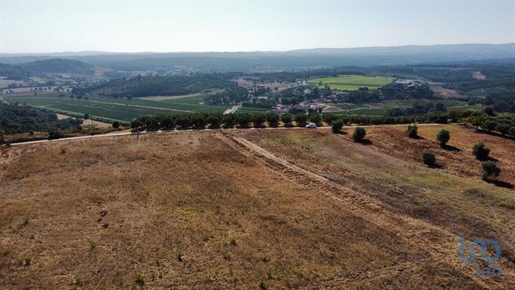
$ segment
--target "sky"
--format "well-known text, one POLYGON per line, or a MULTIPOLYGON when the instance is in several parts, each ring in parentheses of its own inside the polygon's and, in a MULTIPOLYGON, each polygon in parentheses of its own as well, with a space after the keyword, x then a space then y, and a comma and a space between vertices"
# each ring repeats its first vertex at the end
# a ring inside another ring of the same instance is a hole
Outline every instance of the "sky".
POLYGON ((70 51, 151 52, 210 51, 279 51, 315 48, 336 48, 382 46, 482 43, 515 43, 515 0, 499 1, 494 0, 478 1, 455 0, 447 1, 388 1, 384 0, 368 1, 248 1, 166 1, 99 1, 57 0, 53 1, 33 0, 0 0, 0 53, 44 53, 70 51))

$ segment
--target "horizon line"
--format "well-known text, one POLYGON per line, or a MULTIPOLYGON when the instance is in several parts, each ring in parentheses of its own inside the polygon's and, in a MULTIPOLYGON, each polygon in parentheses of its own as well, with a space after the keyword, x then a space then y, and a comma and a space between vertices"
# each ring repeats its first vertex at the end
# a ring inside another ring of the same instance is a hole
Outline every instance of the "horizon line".
POLYGON ((228 50, 222 51, 213 50, 199 51, 114 51, 92 50, 70 51, 39 52, 0 52, 0 57, 7 54, 10 55, 34 55, 57 54, 68 54, 91 53, 114 54, 155 54, 178 53, 176 54, 185 53, 228 53, 273 53, 271 52, 281 53, 298 51, 309 50, 323 50, 321 49, 330 50, 360 49, 375 48, 420 47, 454 46, 467 45, 490 45, 494 46, 509 45, 515 45, 515 42, 501 43, 479 43, 467 43, 445 44, 418 44, 396 45, 387 45, 383 46, 379 45, 373 46, 338 47, 325 47, 303 48, 299 48, 287 50, 239 50, 232 51, 228 50))

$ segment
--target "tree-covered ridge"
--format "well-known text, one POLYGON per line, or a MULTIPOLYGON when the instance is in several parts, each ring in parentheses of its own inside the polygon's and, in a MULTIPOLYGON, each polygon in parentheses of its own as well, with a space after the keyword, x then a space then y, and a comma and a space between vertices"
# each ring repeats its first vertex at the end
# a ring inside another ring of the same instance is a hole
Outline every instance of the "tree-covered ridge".
POLYGON ((18 65, 24 70, 27 71, 33 75, 50 74, 68 73, 72 74, 89 75, 95 74, 90 65, 81 61, 76 60, 64 59, 59 59, 55 58, 55 59, 44 60, 26 63, 18 65))
POLYGON ((59 129, 63 130, 72 127, 80 125, 82 121, 76 119, 58 120, 56 114, 40 110, 25 106, 20 106, 16 104, 7 104, 0 101, 0 133, 6 134, 25 133, 32 131, 46 131, 44 132, 54 131, 59 129))
POLYGON ((12 80, 22 80, 34 76, 43 76, 49 74, 63 74, 86 75, 93 75, 94 72, 89 64, 77 60, 59 59, 49 59, 20 64, 16 65, 12 65, 0 63, 0 76, 4 76, 12 80))
POLYGON ((192 94, 214 89, 219 89, 236 88, 237 84, 231 80, 235 74, 197 74, 190 76, 182 76, 178 75, 170 76, 148 76, 142 77, 140 76, 129 79, 120 79, 88 88, 87 91, 101 96, 119 98, 128 97, 140 97, 161 95, 166 96, 172 96, 192 94))

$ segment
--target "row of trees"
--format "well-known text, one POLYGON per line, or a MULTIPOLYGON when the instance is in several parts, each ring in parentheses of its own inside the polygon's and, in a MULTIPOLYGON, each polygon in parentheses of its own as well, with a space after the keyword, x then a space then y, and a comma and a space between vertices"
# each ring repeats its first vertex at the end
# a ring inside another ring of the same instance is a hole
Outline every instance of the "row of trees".
POLYGON ((470 123, 477 128, 481 127, 481 128, 490 132, 494 131, 506 135, 515 136, 515 121, 512 117, 508 116, 504 116, 500 117, 484 115, 474 115, 469 118, 470 123))
POLYGON ((285 127, 297 126, 305 126, 308 122, 315 123, 318 127, 324 123, 333 125, 336 120, 335 126, 336 132, 344 125, 356 124, 365 125, 400 124, 421 123, 447 123, 447 115, 435 113, 431 114, 416 116, 404 116, 400 117, 380 116, 373 117, 365 116, 340 116, 329 113, 320 114, 315 112, 308 114, 303 112, 294 114, 287 113, 280 115, 272 112, 264 113, 242 113, 238 112, 233 114, 209 113, 195 113, 175 115, 142 116, 131 121, 131 127, 135 130, 156 130, 163 129, 168 130, 177 128, 182 129, 194 128, 197 129, 225 127, 223 128, 230 128, 236 127, 247 128, 251 127, 260 128, 266 126, 277 127, 281 121, 285 127))
POLYGON ((0 103, 0 130, 5 134, 28 133, 28 132, 41 131, 64 130, 73 127, 80 126, 81 120, 72 119, 58 120, 56 115, 57 114, 25 106, 19 106, 17 103, 13 104, 0 103))

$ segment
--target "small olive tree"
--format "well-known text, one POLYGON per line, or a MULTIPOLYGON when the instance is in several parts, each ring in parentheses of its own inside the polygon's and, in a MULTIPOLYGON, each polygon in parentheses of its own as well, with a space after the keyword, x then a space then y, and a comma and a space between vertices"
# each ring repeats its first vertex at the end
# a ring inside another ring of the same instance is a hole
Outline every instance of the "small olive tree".
POLYGON ((418 127, 415 125, 411 126, 413 125, 408 125, 408 127, 406 131, 408 137, 412 138, 416 138, 417 136, 418 131, 418 127))
POLYGON ((491 176, 496 177, 500 175, 501 171, 501 169, 497 166, 495 162, 491 161, 485 161, 481 163, 482 171, 482 178, 485 179, 486 179, 491 176))
POLYGON ((343 122, 340 120, 336 120, 331 123, 331 128, 334 133, 337 133, 341 131, 339 130, 341 130, 343 126, 343 122))
POLYGON ((429 166, 430 166, 434 165, 436 161, 436 157, 435 153, 427 149, 422 152, 422 159, 423 163, 429 166))
POLYGON ((485 146, 483 142, 479 142, 481 143, 476 143, 473 147, 473 153, 476 158, 480 160, 484 160, 487 159, 490 152, 490 148, 486 147, 485 146))
POLYGON ((354 141, 358 141, 356 142, 363 140, 363 139, 366 135, 366 131, 365 128, 361 127, 357 126, 354 131, 353 136, 354 141))
POLYGON ((441 146, 447 145, 446 144, 450 139, 450 134, 448 130, 442 129, 442 130, 438 132, 437 136, 437 140, 439 141, 441 146))

